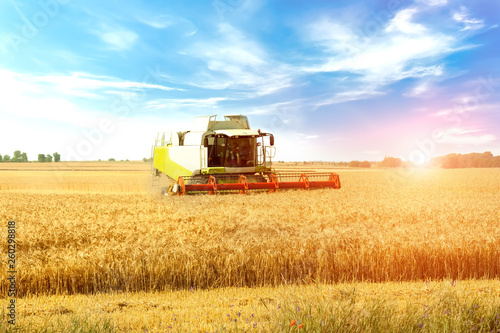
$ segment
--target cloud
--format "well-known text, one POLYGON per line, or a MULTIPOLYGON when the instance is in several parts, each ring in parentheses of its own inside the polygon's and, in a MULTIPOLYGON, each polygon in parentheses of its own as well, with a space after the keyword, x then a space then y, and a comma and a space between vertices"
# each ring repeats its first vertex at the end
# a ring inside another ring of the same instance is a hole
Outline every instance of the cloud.
POLYGON ((429 6, 442 6, 447 4, 449 2, 446 0, 419 0, 416 2, 425 4, 429 6))
POLYGON ((363 41, 363 47, 358 47, 356 42, 364 37, 355 33, 355 27, 351 24, 333 19, 323 19, 319 26, 315 23, 308 27, 312 42, 316 42, 328 51, 322 63, 302 68, 306 72, 335 72, 346 71, 361 75, 360 81, 378 82, 384 84, 410 77, 419 77, 442 74, 442 66, 435 64, 435 60, 451 52, 456 41, 453 37, 427 29, 423 25, 414 23, 411 20, 417 9, 404 9, 396 14, 394 18, 388 22, 386 29, 382 30, 379 35, 363 41), (322 34, 322 28, 326 30, 322 34), (330 30, 334 30, 333 34, 330 30))
POLYGON ((152 89, 163 91, 173 90, 173 88, 151 83, 127 81, 105 76, 97 76, 86 73, 73 73, 69 75, 60 74, 39 76, 31 74, 20 73, 0 68, 0 86, 3 92, 0 102, 0 111, 17 115, 18 117, 38 119, 49 119, 59 122, 69 123, 80 126, 86 126, 93 123, 95 119, 99 119, 98 113, 82 107, 81 102, 71 101, 75 97, 80 97, 96 99, 103 99, 103 96, 116 95, 120 96, 124 99, 137 99, 137 95, 142 91, 152 89))
POLYGON ((291 78, 288 67, 280 63, 274 62, 261 46, 227 23, 221 23, 218 27, 218 39, 196 44, 182 53, 200 59, 205 63, 206 70, 189 80, 188 84, 201 88, 218 90, 222 89, 245 90, 241 98, 252 98, 258 96, 268 95, 291 86, 291 78))
POLYGON ((306 103, 307 99, 295 99, 287 101, 269 104, 256 106, 252 107, 252 111, 246 112, 247 114, 262 115, 278 114, 281 118, 285 118, 289 116, 291 112, 297 111, 303 107, 306 103))
POLYGON ((137 19, 142 23, 154 28, 160 29, 164 29, 173 25, 174 25, 177 20, 177 18, 169 15, 163 14, 165 15, 159 15, 144 17, 142 16, 137 19))
POLYGON ((480 20, 472 18, 470 18, 470 15, 468 10, 465 6, 461 6, 459 11, 455 11, 452 16, 455 21, 461 23, 463 23, 464 27, 460 30, 462 31, 469 30, 475 30, 480 29, 484 27, 484 20, 480 20))
POLYGON ((442 72, 442 67, 438 65, 421 65, 422 61, 431 58, 448 53, 451 48, 452 38, 438 34, 432 35, 423 35, 415 37, 410 37, 399 34, 393 34, 372 42, 365 48, 350 53, 334 55, 328 59, 325 63, 315 66, 304 68, 305 71, 312 72, 329 72, 346 71, 358 73, 364 76, 361 80, 368 81, 393 81, 402 79, 408 77, 419 77, 429 75, 440 75, 442 72))
POLYGON ((18 73, 6 70, 0 69, 3 85, 10 87, 17 87, 18 90, 26 92, 51 94, 56 93, 72 96, 98 98, 103 98, 102 90, 111 91, 115 94, 119 91, 126 94, 151 89, 165 91, 169 91, 173 90, 182 91, 183 89, 174 88, 152 83, 121 80, 113 77, 103 76, 98 76, 87 73, 79 72, 75 72, 68 75, 63 74, 43 75, 39 76, 31 74, 18 73))
POLYGON ((336 53, 341 52, 351 52, 356 51, 363 42, 362 40, 362 36, 357 35, 350 26, 342 22, 333 20, 327 17, 323 17, 315 21, 306 28, 306 34, 309 40, 321 46, 328 51, 336 53))
POLYGON ((73 103, 62 97, 53 96, 45 92, 43 86, 38 85, 25 77, 21 74, 0 69, 0 86, 3 92, 3 96, 0 100, 0 112, 5 113, 9 113, 21 118, 40 119, 48 119, 60 122, 78 125, 85 125, 92 122, 92 117, 85 113, 73 103))
POLYGON ((429 91, 431 87, 429 82, 425 81, 421 82, 414 86, 411 90, 404 94, 405 96, 410 97, 416 98, 417 97, 427 96, 429 91))
POLYGON ((193 22, 182 17, 175 16, 167 14, 150 14, 146 15, 142 15, 137 17, 138 21, 150 27, 157 29, 175 29, 180 30, 185 37, 193 36, 197 32, 197 28, 193 22))
POLYGON ((395 31, 399 31, 406 34, 417 34, 422 33, 426 31, 426 29, 423 25, 411 22, 413 15, 418 12, 416 8, 409 8, 401 11, 397 13, 386 28, 385 31, 390 32, 395 31))
POLYGON ((478 100, 473 97, 461 97, 463 98, 454 99, 452 102, 455 107, 442 109, 432 115, 438 117, 443 117, 452 121, 456 121, 458 119, 465 119, 469 117, 469 113, 496 113, 500 108, 500 104, 496 103, 482 103, 478 104, 478 100))
POLYGON ((301 133, 297 134, 302 138, 308 140, 316 139, 319 138, 319 135, 309 135, 301 133))
POLYGON ((476 130, 460 128, 451 128, 440 133, 440 138, 439 143, 445 143, 459 145, 482 145, 496 140, 496 136, 489 134, 479 134, 480 130, 476 130))
POLYGON ((218 102, 228 100, 228 98, 214 97, 215 98, 195 99, 159 99, 150 101, 146 103, 146 109, 168 109, 191 108, 204 108, 208 107, 215 108, 218 102))
POLYGON ((102 25, 100 29, 94 31, 94 34, 100 38, 110 49, 118 51, 122 51, 130 49, 136 42, 139 36, 134 32, 118 26, 113 27, 106 25, 102 25))
MULTIPOLYGON (((453 52, 466 48, 457 37, 443 32, 425 24, 419 19, 421 13, 425 11, 426 7, 416 5, 399 11, 385 22, 378 20, 379 30, 369 34, 361 32, 359 25, 363 23, 355 20, 347 21, 338 17, 326 16, 309 24, 305 24, 305 34, 308 43, 321 48, 323 52, 311 57, 308 64, 300 68, 305 74, 336 73, 340 75, 347 75, 348 79, 334 87, 337 92, 327 98, 323 98, 315 104, 319 106, 369 98, 380 95, 385 94, 385 87, 396 82, 409 78, 447 77, 442 59, 453 52)), ((419 95, 424 96, 425 92, 429 91, 429 85, 423 83, 406 95, 414 97, 419 95)), ((426 5, 431 6, 445 5, 445 1, 425 1, 426 5)))
POLYGON ((147 89, 154 89, 166 91, 177 90, 181 90, 183 89, 173 88, 157 84, 145 82, 140 82, 121 80, 112 77, 102 76, 97 76, 87 73, 79 72, 75 72, 70 75, 50 75, 35 77, 31 78, 33 81, 52 84, 60 90, 73 95, 81 95, 88 96, 89 91, 91 95, 96 91, 106 88, 121 89, 128 91, 135 91, 147 89))
POLYGON ((315 98, 315 101, 312 102, 315 107, 314 111, 319 107, 327 105, 344 103, 352 101, 367 99, 373 97, 377 96, 384 95, 385 92, 377 91, 375 86, 368 86, 360 89, 353 89, 348 91, 336 93, 327 97, 323 97, 315 98))

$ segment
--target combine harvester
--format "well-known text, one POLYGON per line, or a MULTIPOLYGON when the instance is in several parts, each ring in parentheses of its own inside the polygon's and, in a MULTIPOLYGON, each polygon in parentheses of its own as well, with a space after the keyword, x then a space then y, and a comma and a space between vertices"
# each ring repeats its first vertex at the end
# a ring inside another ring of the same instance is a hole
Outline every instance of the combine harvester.
POLYGON ((174 193, 181 195, 188 193, 203 192, 214 194, 220 191, 237 191, 241 194, 247 194, 249 190, 268 190, 272 192, 282 189, 340 188, 340 180, 338 175, 334 173, 275 173, 271 167, 272 163, 271 159, 275 156, 274 138, 272 134, 250 129, 247 117, 242 115, 232 115, 224 116, 224 121, 216 121, 216 115, 196 117, 192 131, 164 133, 159 133, 152 150, 152 166, 153 184, 159 184, 159 179, 162 173, 173 180, 171 186, 162 190, 163 194, 174 193))

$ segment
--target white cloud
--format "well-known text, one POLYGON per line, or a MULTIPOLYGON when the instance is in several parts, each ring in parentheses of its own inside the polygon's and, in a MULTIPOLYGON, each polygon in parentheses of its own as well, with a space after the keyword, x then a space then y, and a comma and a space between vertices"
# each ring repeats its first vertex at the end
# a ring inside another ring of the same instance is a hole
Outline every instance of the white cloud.
POLYGON ((228 98, 217 97, 217 98, 192 99, 159 99, 150 101, 146 103, 146 109, 168 109, 191 108, 204 108, 208 107, 215 108, 218 102, 228 100, 228 98))
MULTIPOLYGON (((310 32, 313 36, 313 41, 317 41, 331 53, 322 64, 305 67, 304 72, 327 72, 348 71, 363 75, 361 81, 379 82, 394 81, 409 77, 419 77, 429 75, 442 75, 442 67, 433 63, 436 57, 443 56, 451 51, 455 42, 454 38, 437 32, 427 30, 423 26, 413 24, 409 20, 415 11, 403 10, 397 14, 389 24, 387 29, 378 36, 375 36, 367 42, 363 48, 349 46, 349 40, 354 40, 358 37, 354 33, 354 28, 343 22, 332 22, 330 26, 342 26, 340 32, 333 34, 322 34, 316 23, 310 28, 310 32), (340 47, 348 51, 339 53, 336 46, 327 47, 327 44, 334 45, 340 41, 340 47)), ((323 27, 328 28, 328 24, 322 22, 323 27)))
POLYGON ((462 31, 469 30, 475 30, 480 29, 484 27, 484 20, 479 20, 474 18, 470 18, 470 15, 468 10, 465 6, 461 6, 459 11, 455 11, 452 16, 454 20, 458 22, 463 23, 464 27, 460 30, 462 31))
POLYGON ((138 35, 134 32, 121 27, 112 27, 104 25, 93 33, 100 38, 110 49, 118 51, 123 51, 129 49, 134 45, 138 38, 138 35))
POLYGON ((36 84, 21 74, 4 70, 0 70, 0 88, 4 94, 0 100, 0 112, 13 114, 20 118, 47 119, 83 126, 92 122, 92 117, 82 111, 74 104, 63 97, 53 96, 50 94, 45 94, 44 87, 36 84))
POLYGON ((75 72, 68 75, 60 74, 36 76, 37 75, 18 73, 6 70, 0 69, 0 73, 2 85, 9 89, 16 89, 28 93, 58 93, 67 96, 102 98, 104 90, 116 95, 120 90, 122 94, 131 94, 150 89, 166 91, 176 90, 181 91, 183 90, 153 83, 121 80, 113 77, 101 76, 97 76, 87 73, 75 72))
POLYGON ((175 21, 175 17, 168 15, 164 14, 164 15, 151 16, 145 17, 139 17, 138 20, 142 23, 154 28, 161 29, 163 29, 173 25, 175 21))
POLYGON ((489 134, 479 134, 480 130, 476 130, 460 128, 451 128, 440 133, 439 143, 445 143, 459 145, 482 145, 493 141, 497 138, 493 135, 489 134))
POLYGON ((79 72, 75 72, 70 75, 49 75, 30 78, 34 81, 52 84, 65 92, 74 95, 81 95, 88 96, 90 91, 90 94, 101 89, 108 88, 128 90, 134 91, 148 89, 156 89, 165 91, 176 90, 183 90, 151 83, 120 80, 112 77, 100 76, 96 76, 91 74, 79 72))
POLYGON ((497 112, 500 108, 500 104, 492 103, 484 103, 478 104, 478 100, 473 97, 464 97, 453 100, 454 107, 450 108, 442 109, 436 112, 433 116, 441 117, 445 117, 445 119, 449 119, 454 120, 456 116, 461 117, 459 119, 465 119, 469 116, 468 113, 474 112, 489 113, 493 113, 497 112))
POLYGON ((398 12, 395 16, 390 22, 385 31, 390 32, 394 31, 398 31, 402 32, 406 34, 417 34, 422 33, 426 31, 426 29, 423 25, 411 22, 412 16, 418 12, 416 8, 409 8, 398 12))
POLYGON ((190 21, 184 18, 167 14, 154 15, 153 14, 138 16, 138 20, 142 23, 156 29, 172 29, 176 28, 181 30, 186 38, 193 35, 197 32, 196 26, 190 21))
POLYGON ((313 104, 315 106, 315 110, 320 107, 327 105, 343 103, 353 101, 366 99, 377 96, 384 95, 385 92, 377 91, 375 86, 368 86, 363 89, 355 89, 343 92, 335 93, 329 96, 316 98, 313 104))
POLYGON ((410 97, 419 97, 426 96, 428 93, 431 87, 430 88, 430 83, 426 81, 422 82, 413 87, 410 91, 405 94, 405 96, 410 97))
POLYGON ((349 26, 339 21, 335 21, 328 18, 322 18, 310 24, 307 33, 308 38, 312 41, 319 44, 323 47, 331 52, 351 52, 357 50, 362 43, 361 38, 363 36, 358 36, 349 26))
POLYGON ((305 68, 305 71, 316 72, 324 72, 347 71, 362 74, 365 81, 379 82, 399 80, 408 77, 419 77, 429 75, 440 75, 442 72, 442 67, 434 65, 425 66, 413 64, 418 63, 427 58, 432 58, 450 51, 452 38, 438 35, 424 35, 416 37, 409 37, 401 35, 394 35, 373 42, 364 49, 348 54, 344 54, 332 56, 326 63, 317 66, 305 68))
POLYGON ((218 31, 220 39, 196 44, 190 49, 183 52, 193 57, 199 58, 206 63, 207 71, 200 73, 194 78, 189 81, 190 85, 207 89, 225 89, 246 90, 245 94, 240 96, 247 98, 271 94, 281 89, 291 86, 291 79, 288 68, 282 64, 269 61, 269 57, 259 44, 250 39, 227 23, 220 23, 218 31))
MULTIPOLYGON (((296 99, 287 101, 252 107, 252 111, 246 112, 247 114, 264 115, 276 114, 280 115, 280 118, 285 118, 291 115, 291 113, 296 112, 304 106, 306 99, 296 99)), ((282 121, 284 119, 279 119, 282 121)))
POLYGON ((102 98, 108 95, 119 96, 124 100, 133 100, 137 102, 138 93, 146 89, 169 90, 174 89, 165 86, 143 82, 123 81, 110 77, 96 76, 85 73, 74 73, 70 75, 52 75, 38 76, 31 74, 18 73, 0 68, 0 88, 3 93, 0 102, 0 112, 14 114, 18 117, 36 119, 48 119, 83 127, 91 125, 101 117, 98 112, 82 108, 79 103, 72 101, 72 97, 102 98))
POLYGON ((442 6, 447 4, 449 2, 446 0, 419 0, 416 2, 427 4, 425 5, 434 6, 442 6))
MULTIPOLYGON (((431 76, 438 77, 444 74, 444 66, 438 63, 439 59, 457 50, 457 42, 456 38, 425 26, 414 19, 424 9, 419 7, 411 7, 400 10, 379 32, 368 37, 360 32, 354 21, 348 22, 338 18, 324 18, 305 27, 308 41, 322 47, 324 51, 323 55, 317 56, 315 63, 301 68, 304 73, 321 73, 348 72, 353 73, 345 84, 340 85, 344 90, 322 99, 317 102, 318 106, 368 98, 386 93, 383 88, 392 83, 408 78, 423 78, 431 76)), ((410 94, 414 95, 423 93, 424 85, 410 94)), ((434 2, 428 5, 437 5, 442 3, 434 2)))

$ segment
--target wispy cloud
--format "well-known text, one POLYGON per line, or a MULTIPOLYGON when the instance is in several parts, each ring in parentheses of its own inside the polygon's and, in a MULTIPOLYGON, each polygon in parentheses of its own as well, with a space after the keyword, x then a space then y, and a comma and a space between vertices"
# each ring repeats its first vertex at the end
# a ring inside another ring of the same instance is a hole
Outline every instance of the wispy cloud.
POLYGON ((142 23, 154 28, 161 29, 163 29, 173 25, 176 20, 176 18, 170 15, 163 14, 165 15, 158 15, 145 17, 143 16, 138 17, 138 20, 142 23))
POLYGON ((185 54, 202 60, 206 65, 206 70, 189 81, 190 85, 206 89, 225 89, 242 90, 247 98, 271 94, 281 89, 291 86, 291 79, 286 66, 278 62, 273 61, 261 46, 227 23, 221 23, 218 27, 218 39, 199 43, 186 50, 185 54))
MULTIPOLYGON (((389 27, 395 26, 378 37, 373 39, 363 48, 351 48, 351 52, 332 54, 324 63, 304 68, 305 71, 316 72, 325 72, 348 71, 363 75, 363 81, 379 82, 399 80, 408 77, 431 75, 440 75, 443 68, 434 63, 435 57, 444 55, 451 52, 454 39, 438 32, 428 32, 423 29, 418 33, 400 31, 408 28, 408 15, 405 26, 401 21, 394 24, 394 20, 389 23, 389 27), (421 65, 428 59, 432 60, 430 65, 421 65)), ((330 41, 335 44, 336 39, 330 41)))
POLYGON ((97 36, 112 50, 119 51, 123 51, 132 48, 138 39, 138 35, 134 32, 123 27, 117 26, 102 25, 99 29, 94 30, 93 33, 97 36))
POLYGON ((383 95, 386 93, 379 91, 378 92, 377 87, 373 86, 367 86, 363 88, 353 89, 348 91, 336 93, 326 96, 318 97, 312 102, 316 109, 322 106, 336 104, 344 103, 352 101, 367 99, 373 97, 383 95))
POLYGON ((431 84, 427 81, 422 81, 424 82, 420 82, 411 89, 411 90, 404 94, 405 96, 410 97, 416 98, 419 97, 427 96, 429 92, 431 89, 431 84))
POLYGON ((93 95, 95 92, 105 88, 121 89, 129 91, 135 91, 147 89, 154 89, 166 91, 177 90, 184 90, 151 83, 120 80, 116 78, 103 76, 96 76, 88 73, 76 72, 69 75, 49 75, 36 77, 32 76, 31 78, 34 82, 47 83, 51 84, 59 90, 60 90, 73 95, 93 95))
POLYGON ((311 140, 319 138, 319 135, 311 134, 297 133, 297 135, 300 139, 311 140))
POLYGON ((184 36, 190 36, 194 35, 197 31, 195 24, 191 21, 185 18, 177 16, 166 14, 144 14, 137 17, 138 21, 150 27, 157 29, 169 29, 178 28, 183 31, 184 36))
POLYGON ((34 119, 49 119, 54 121, 79 125, 84 125, 88 124, 92 121, 92 117, 85 113, 77 106, 63 97, 52 96, 52 94, 44 94, 44 88, 29 80, 17 73, 0 69, 0 85, 4 94, 0 100, 0 113, 3 112, 14 114, 18 117, 34 119))
POLYGON ((307 99, 293 99, 295 100, 290 100, 283 102, 261 105, 252 107, 250 111, 246 114, 264 115, 275 114, 279 114, 285 116, 291 113, 299 110, 305 106, 303 105, 308 105, 307 99))
POLYGON ((213 98, 191 99, 190 98, 182 99, 158 99, 150 101, 146 103, 146 109, 168 109, 191 108, 197 108, 216 107, 217 103, 223 101, 228 100, 228 98, 218 97, 213 98))
POLYGON ((121 80, 112 77, 102 76, 98 76, 87 73, 75 72, 68 75, 63 74, 45 75, 39 76, 32 74, 19 73, 0 69, 3 79, 5 85, 18 87, 25 92, 39 93, 43 92, 48 95, 55 93, 63 94, 67 96, 89 97, 102 98, 102 91, 108 91, 114 89, 116 95, 116 89, 121 90, 122 93, 131 93, 151 89, 165 91, 177 90, 182 91, 183 89, 174 88, 152 83, 121 80))
POLYGON ((180 90, 156 84, 120 80, 116 78, 94 75, 86 73, 73 73, 69 75, 62 74, 37 76, 33 74, 20 73, 0 68, 0 85, 3 90, 3 96, 0 102, 0 111, 9 112, 21 117, 40 119, 50 119, 60 122, 64 122, 84 126, 94 119, 91 110, 84 109, 71 99, 75 97, 81 97, 95 99, 105 99, 105 96, 118 95, 125 99, 133 98, 140 92, 151 89, 163 91, 180 90))
POLYGON ((461 29, 462 31, 469 30, 475 30, 483 28, 485 24, 484 25, 484 20, 480 20, 473 18, 471 18, 468 10, 465 6, 461 6, 459 11, 455 11, 452 16, 455 21, 463 24, 465 26, 461 29))
POLYGON ((412 22, 412 18, 414 14, 418 12, 417 8, 410 8, 399 11, 395 16, 390 22, 388 26, 386 27, 385 31, 390 32, 395 31, 399 31, 406 34, 419 34, 424 33, 427 29, 423 25, 416 23, 412 22))
POLYGON ((441 135, 440 143, 445 143, 457 145, 479 145, 486 144, 490 142, 495 141, 496 137, 491 134, 480 134, 481 130, 460 128, 452 128, 442 132, 441 135))
POLYGON ((454 107, 440 109, 432 115, 438 117, 443 117, 446 119, 454 120, 453 116, 457 116, 461 119, 465 119, 469 117, 469 113, 495 113, 499 112, 500 108, 500 104, 496 103, 486 103, 478 104, 478 100, 473 97, 462 97, 451 100, 454 107))
POLYGON ((422 3, 431 6, 442 6, 447 4, 449 2, 446 0, 417 0, 418 3, 422 3))
POLYGON ((369 38, 360 33, 355 23, 343 21, 337 18, 325 17, 305 27, 309 40, 324 49, 324 56, 316 58, 316 63, 302 68, 305 73, 323 73, 346 72, 354 74, 344 86, 350 90, 334 94, 331 98, 317 104, 322 105, 372 97, 385 93, 382 88, 392 83, 408 78, 438 77, 444 74, 444 67, 438 60, 455 51, 459 47, 457 39, 452 36, 430 28, 415 20, 415 16, 425 9, 415 6, 401 10, 381 28, 379 33, 374 35, 369 38), (363 85, 364 89, 359 89, 359 85, 363 85))

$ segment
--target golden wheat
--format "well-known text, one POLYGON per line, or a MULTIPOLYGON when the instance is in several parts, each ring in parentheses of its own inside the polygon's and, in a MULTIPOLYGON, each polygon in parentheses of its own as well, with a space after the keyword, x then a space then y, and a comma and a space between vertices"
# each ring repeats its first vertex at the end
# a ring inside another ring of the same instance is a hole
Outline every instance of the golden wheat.
MULTIPOLYGON (((339 190, 292 191, 269 194, 170 197, 152 196, 146 190, 147 172, 137 170, 117 172, 105 171, 101 169, 93 171, 56 171, 59 175, 44 171, 0 171, 0 220, 7 221, 13 219, 17 220, 18 260, 18 295, 93 293, 115 291, 158 291, 185 288, 215 288, 237 286, 274 286, 286 283, 365 281, 377 282, 434 279, 498 278, 500 274, 500 219, 498 207, 500 200, 500 171, 495 169, 453 170, 422 170, 417 172, 380 170, 359 171, 339 170, 343 188, 339 190)), ((7 284, 2 283, 0 295, 5 296, 7 284)), ((6 237, 2 237, 2 246, 6 249, 6 237)), ((3 269, 0 278, 4 282, 6 277, 3 269)))

